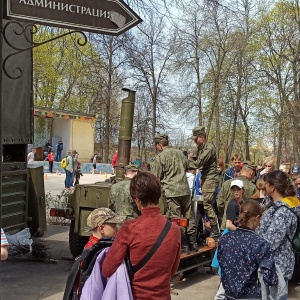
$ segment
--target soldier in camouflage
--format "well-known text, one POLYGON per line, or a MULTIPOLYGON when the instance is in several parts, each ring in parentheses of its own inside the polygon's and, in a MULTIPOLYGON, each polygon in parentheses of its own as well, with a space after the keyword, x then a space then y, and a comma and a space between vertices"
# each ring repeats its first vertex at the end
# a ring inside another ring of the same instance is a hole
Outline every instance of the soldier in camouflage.
POLYGON ((191 200, 190 191, 186 176, 186 172, 188 165, 188 161, 184 155, 180 150, 169 147, 168 134, 162 134, 154 137, 154 141, 157 149, 160 153, 155 158, 152 165, 151 171, 161 182, 163 193, 167 206, 167 217, 183 217, 189 219, 189 225, 188 223, 187 233, 191 249, 192 250, 198 250, 195 233, 195 221, 191 212, 191 200))
POLYGON ((110 190, 109 197, 109 208, 113 210, 117 215, 126 217, 126 220, 134 219, 139 216, 139 212, 136 205, 135 201, 131 198, 130 193, 130 185, 131 179, 139 172, 138 166, 134 165, 128 165, 124 167, 125 171, 125 176, 124 180, 113 185, 110 190))
POLYGON ((232 197, 230 186, 231 186, 231 182, 238 179, 244 182, 244 190, 243 199, 246 200, 250 198, 255 192, 256 190, 256 186, 251 182, 253 179, 256 173, 256 165, 254 164, 250 161, 245 161, 241 170, 238 176, 224 182, 218 195, 217 204, 218 210, 223 216, 221 228, 223 230, 225 230, 226 226, 226 212, 227 206, 232 197))
POLYGON ((219 181, 216 163, 217 161, 216 153, 215 148, 212 144, 206 141, 206 134, 204 126, 200 126, 193 129, 193 134, 192 139, 197 145, 197 158, 195 162, 199 168, 201 172, 203 203, 205 213, 208 217, 212 228, 211 237, 218 239, 220 236, 220 230, 218 224, 218 219, 216 214, 213 208, 213 201, 218 187, 219 181))

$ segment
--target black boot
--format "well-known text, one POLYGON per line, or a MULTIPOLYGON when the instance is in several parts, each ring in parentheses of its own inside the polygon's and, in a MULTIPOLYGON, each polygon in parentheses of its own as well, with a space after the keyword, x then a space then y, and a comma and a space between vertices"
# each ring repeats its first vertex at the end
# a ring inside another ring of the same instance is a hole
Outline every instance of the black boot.
POLYGON ((199 249, 196 238, 196 234, 195 233, 193 234, 188 235, 188 238, 190 249, 192 252, 198 252, 199 250, 199 249))
POLYGON ((182 232, 181 235, 181 254, 189 254, 190 252, 189 244, 188 243, 185 233, 182 232))
POLYGON ((217 225, 212 225, 211 228, 212 226, 212 231, 210 235, 210 237, 216 240, 217 242, 220 238, 221 234, 219 228, 219 226, 217 225))

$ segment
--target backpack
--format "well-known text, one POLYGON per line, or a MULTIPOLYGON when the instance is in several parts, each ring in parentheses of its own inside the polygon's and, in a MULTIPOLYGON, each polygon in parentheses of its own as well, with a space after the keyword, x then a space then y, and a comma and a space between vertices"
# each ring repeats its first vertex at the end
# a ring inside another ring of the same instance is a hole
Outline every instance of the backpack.
POLYGON ((282 207, 284 207, 291 211, 296 217, 297 219, 297 226, 296 231, 292 239, 291 240, 287 234, 286 236, 287 238, 291 244, 293 250, 297 252, 300 252, 300 219, 297 215, 290 207, 283 205, 280 206, 275 208, 275 211, 282 207))
POLYGON ((61 160, 60 165, 60 167, 65 169, 67 166, 67 157, 65 157, 61 160))
POLYGON ((64 293, 63 300, 79 300, 81 295, 82 289, 86 281, 90 276, 92 271, 98 255, 103 249, 112 245, 113 238, 104 238, 100 240, 90 248, 83 251, 81 255, 76 258, 68 276, 64 293))

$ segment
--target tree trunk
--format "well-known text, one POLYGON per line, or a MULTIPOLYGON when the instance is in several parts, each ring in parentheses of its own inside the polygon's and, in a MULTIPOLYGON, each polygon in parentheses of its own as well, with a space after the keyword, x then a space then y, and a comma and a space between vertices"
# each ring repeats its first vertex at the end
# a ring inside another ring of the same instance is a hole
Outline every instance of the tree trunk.
POLYGON ((104 139, 104 162, 108 162, 109 158, 110 142, 110 108, 112 92, 112 87, 113 57, 113 37, 110 37, 109 40, 109 50, 108 48, 109 54, 108 77, 107 95, 106 99, 105 108, 105 120, 104 139))

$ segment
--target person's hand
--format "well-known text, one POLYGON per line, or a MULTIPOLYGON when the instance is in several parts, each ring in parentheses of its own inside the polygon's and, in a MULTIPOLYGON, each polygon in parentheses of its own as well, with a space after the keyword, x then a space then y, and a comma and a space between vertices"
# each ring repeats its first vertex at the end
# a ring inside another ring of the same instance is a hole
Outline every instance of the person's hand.
POLYGON ((267 167, 263 169, 260 173, 260 175, 263 175, 268 173, 272 170, 271 169, 270 167, 267 167))

